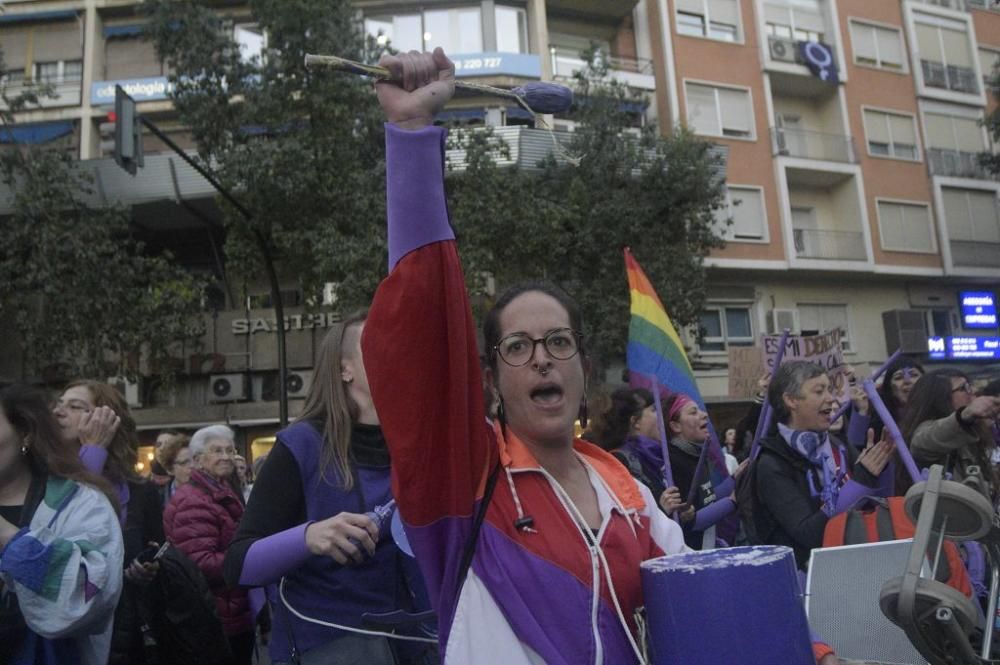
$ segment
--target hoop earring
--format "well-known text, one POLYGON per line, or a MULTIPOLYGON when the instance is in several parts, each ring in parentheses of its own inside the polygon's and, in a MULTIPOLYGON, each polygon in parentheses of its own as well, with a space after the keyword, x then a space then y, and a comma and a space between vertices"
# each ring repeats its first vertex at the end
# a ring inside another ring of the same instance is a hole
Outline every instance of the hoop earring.
POLYGON ((586 430, 588 423, 588 414, 587 399, 586 394, 584 394, 579 410, 578 414, 578 418, 582 429, 586 430))
POLYGON ((20 449, 20 453, 22 456, 26 456, 29 448, 28 447, 26 443, 22 443, 22 445, 20 449))

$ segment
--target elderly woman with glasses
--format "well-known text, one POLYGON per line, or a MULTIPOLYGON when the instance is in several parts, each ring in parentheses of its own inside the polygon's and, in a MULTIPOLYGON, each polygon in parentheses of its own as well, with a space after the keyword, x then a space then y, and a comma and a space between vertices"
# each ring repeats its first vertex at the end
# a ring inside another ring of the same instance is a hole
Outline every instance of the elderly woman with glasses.
POLYGON ((378 83, 377 92, 386 116, 390 274, 378 289, 361 342, 372 395, 391 455, 394 497, 438 613, 443 662, 526 664, 633 663, 642 661, 634 612, 643 604, 639 564, 646 559, 685 550, 681 529, 658 508, 656 500, 609 452, 574 437, 574 423, 587 421, 586 378, 589 367, 579 307, 564 291, 548 283, 526 283, 505 291, 485 319, 486 377, 499 396, 496 421, 486 421, 479 357, 468 298, 445 205, 443 151, 445 131, 432 125, 433 116, 453 95, 454 66, 439 48, 434 53, 385 56, 382 61, 402 84, 378 83))
POLYGON ((201 428, 192 437, 189 445, 195 466, 188 482, 177 489, 164 510, 164 524, 167 536, 171 543, 190 557, 204 575, 215 597, 216 607, 231 648, 233 665, 246 665, 250 663, 254 641, 253 623, 246 589, 225 587, 223 564, 227 549, 232 541, 244 512, 244 503, 227 480, 234 473, 235 444, 232 430, 222 424, 201 428))
MULTIPOLYGON (((1000 484, 990 461, 993 444, 990 426, 1000 412, 1000 398, 991 396, 975 396, 967 375, 957 370, 943 369, 929 372, 917 382, 909 397, 900 427, 904 440, 908 442, 917 465, 922 468, 935 464, 943 464, 954 480, 971 484, 992 501, 1000 498, 1000 484)), ((903 494, 912 482, 903 474, 897 474, 896 494, 903 494)))

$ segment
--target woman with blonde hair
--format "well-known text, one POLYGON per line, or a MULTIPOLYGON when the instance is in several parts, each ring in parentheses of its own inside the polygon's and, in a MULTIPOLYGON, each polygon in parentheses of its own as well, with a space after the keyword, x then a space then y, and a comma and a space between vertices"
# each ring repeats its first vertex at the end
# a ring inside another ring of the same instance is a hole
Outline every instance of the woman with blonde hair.
POLYGON ((371 514, 391 510, 390 459, 371 397, 359 343, 368 312, 351 315, 326 335, 318 352, 313 383, 298 422, 277 433, 277 441, 260 472, 235 539, 226 554, 225 571, 228 584, 250 586, 279 585, 281 600, 273 605, 271 655, 276 663, 366 663, 377 665, 410 662, 397 644, 380 633, 362 629, 362 614, 415 609, 407 583, 417 569, 386 534, 389 522, 377 525, 371 514), (301 618, 319 619, 324 625, 301 618))

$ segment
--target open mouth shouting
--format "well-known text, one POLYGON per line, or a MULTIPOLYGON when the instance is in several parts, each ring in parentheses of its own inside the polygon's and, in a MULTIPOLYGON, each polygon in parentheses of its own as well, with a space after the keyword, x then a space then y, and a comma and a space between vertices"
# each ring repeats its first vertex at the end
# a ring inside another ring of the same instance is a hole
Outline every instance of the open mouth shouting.
POLYGON ((555 410, 560 408, 564 402, 564 393, 563 389, 559 384, 550 381, 538 384, 530 391, 530 398, 533 404, 545 410, 555 410))

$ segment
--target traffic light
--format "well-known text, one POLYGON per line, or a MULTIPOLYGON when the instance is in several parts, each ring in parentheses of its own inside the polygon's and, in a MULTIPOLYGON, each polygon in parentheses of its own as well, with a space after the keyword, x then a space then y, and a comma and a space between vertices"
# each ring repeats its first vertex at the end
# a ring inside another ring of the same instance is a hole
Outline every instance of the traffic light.
POLYGON ((121 86, 116 86, 115 93, 114 128, 114 157, 116 164, 132 175, 136 175, 137 169, 144 165, 141 127, 141 121, 137 113, 135 102, 125 91, 121 86))

